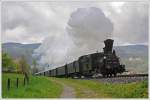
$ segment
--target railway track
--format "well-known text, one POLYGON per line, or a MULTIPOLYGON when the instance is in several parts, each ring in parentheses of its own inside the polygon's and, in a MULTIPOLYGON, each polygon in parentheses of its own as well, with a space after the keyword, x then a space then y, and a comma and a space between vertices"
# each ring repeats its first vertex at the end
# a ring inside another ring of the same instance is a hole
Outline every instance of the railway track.
MULTIPOLYGON (((131 74, 127 75, 119 75, 115 77, 148 77, 148 74, 131 74)), ((113 78, 113 77, 112 76, 112 78, 113 78)))
POLYGON ((115 77, 114 76, 108 77, 104 77, 100 76, 98 77, 89 77, 79 78, 82 79, 98 79, 105 78, 103 79, 108 78, 116 78, 127 77, 148 77, 148 74, 129 74, 127 75, 118 75, 115 77))
POLYGON ((148 80, 148 74, 131 74, 129 75, 119 75, 115 77, 108 77, 102 78, 104 77, 90 78, 83 78, 86 80, 87 79, 88 80, 92 80, 101 82, 106 83, 125 83, 138 82, 146 80, 148 80))

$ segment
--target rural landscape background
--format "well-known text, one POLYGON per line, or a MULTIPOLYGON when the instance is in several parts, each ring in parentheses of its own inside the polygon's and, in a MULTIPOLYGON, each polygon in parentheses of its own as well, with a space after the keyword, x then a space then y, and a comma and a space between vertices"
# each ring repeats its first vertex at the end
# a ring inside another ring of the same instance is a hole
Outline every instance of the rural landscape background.
POLYGON ((68 78, 64 78, 40 76, 34 74, 42 71, 59 67, 78 59, 78 57, 89 54, 98 52, 102 52, 104 45, 103 41, 110 38, 114 40, 114 49, 116 50, 116 54, 120 59, 121 64, 124 64, 127 72, 122 74, 148 74, 148 9, 149 5, 146 1, 132 2, 92 2, 80 1, 70 2, 72 1, 64 2, 32 2, 3 1, 1 5, 2 11, 2 49, 2 98, 148 98, 148 77, 140 77, 136 78, 132 77, 128 78, 127 77, 119 78, 109 78, 95 79, 97 78, 89 79, 83 78, 75 79, 70 77, 68 78))
MULTIPOLYGON (((119 55, 121 59, 121 61, 122 63, 126 65, 128 71, 130 71, 136 73, 148 73, 148 46, 146 45, 128 45, 124 46, 115 46, 114 48, 116 51, 118 56, 119 55)), ((25 55, 26 58, 28 63, 31 64, 33 64, 33 61, 34 57, 32 56, 35 49, 36 49, 41 45, 40 43, 34 44, 28 44, 12 43, 5 43, 3 44, 2 45, 2 51, 4 51, 8 53, 12 58, 16 59, 22 55, 25 55)), ((40 55, 38 59, 37 57, 36 60, 40 59, 40 55)), ((41 68, 39 68, 39 70, 44 70, 41 68)), ((47 65, 46 65, 47 67, 49 66, 47 65)))

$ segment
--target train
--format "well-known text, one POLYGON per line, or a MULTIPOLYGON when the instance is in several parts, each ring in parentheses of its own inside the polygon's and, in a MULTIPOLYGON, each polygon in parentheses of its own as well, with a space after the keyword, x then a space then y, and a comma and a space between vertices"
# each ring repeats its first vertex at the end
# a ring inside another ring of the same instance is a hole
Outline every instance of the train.
POLYGON ((120 56, 119 58, 116 54, 116 52, 113 48, 113 44, 114 40, 112 39, 106 39, 104 42, 105 46, 102 52, 98 52, 86 55, 80 56, 77 60, 72 62, 56 68, 55 69, 51 69, 43 71, 34 74, 37 75, 42 75, 52 77, 91 77, 95 75, 95 74, 99 74, 103 77, 112 77, 112 76, 116 77, 118 73, 120 74, 124 72, 125 72, 125 65, 120 63, 120 56))

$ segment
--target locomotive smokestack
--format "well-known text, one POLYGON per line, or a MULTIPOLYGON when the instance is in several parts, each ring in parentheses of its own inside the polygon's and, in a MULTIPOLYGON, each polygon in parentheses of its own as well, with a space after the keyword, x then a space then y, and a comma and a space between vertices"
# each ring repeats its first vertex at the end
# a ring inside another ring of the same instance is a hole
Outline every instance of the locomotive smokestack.
POLYGON ((104 41, 105 47, 103 49, 105 54, 106 53, 112 53, 113 44, 114 40, 110 39, 108 39, 104 41))

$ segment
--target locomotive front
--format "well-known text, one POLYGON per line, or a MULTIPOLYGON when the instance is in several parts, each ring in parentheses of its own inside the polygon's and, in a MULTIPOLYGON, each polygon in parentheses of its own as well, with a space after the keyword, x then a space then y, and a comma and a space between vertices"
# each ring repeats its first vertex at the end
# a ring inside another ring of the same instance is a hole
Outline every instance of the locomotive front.
POLYGON ((110 39, 108 39, 104 41, 105 45, 104 49, 103 47, 104 53, 103 61, 103 65, 100 69, 100 73, 105 77, 106 75, 107 77, 110 76, 111 78, 112 75, 116 76, 118 72, 119 73, 123 73, 125 70, 125 65, 121 65, 119 59, 120 58, 116 56, 115 50, 111 50, 113 49, 113 44, 114 40, 110 39))

